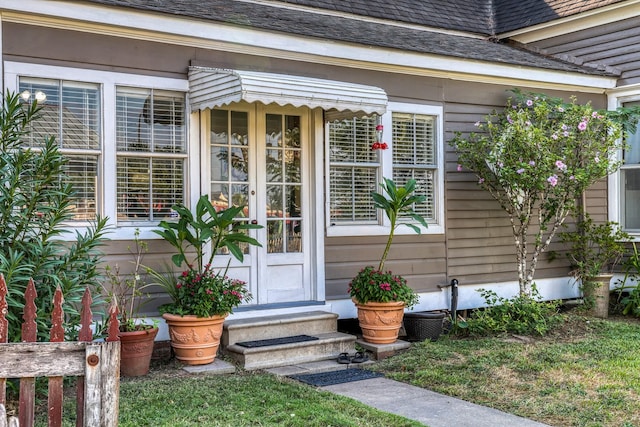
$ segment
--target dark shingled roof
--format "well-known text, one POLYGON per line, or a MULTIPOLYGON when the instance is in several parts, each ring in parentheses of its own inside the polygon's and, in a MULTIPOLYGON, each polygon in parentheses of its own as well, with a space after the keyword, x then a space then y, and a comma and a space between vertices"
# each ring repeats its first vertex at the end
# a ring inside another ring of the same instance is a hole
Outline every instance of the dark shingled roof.
POLYGON ((525 1, 511 0, 495 0, 495 12, 496 22, 495 33, 501 33, 534 25, 573 15, 590 10, 617 3, 625 0, 529 0, 525 1))
MULTIPOLYGON (((601 71, 579 66, 514 47, 492 41, 394 25, 387 25, 349 17, 320 14, 298 8, 288 8, 272 7, 274 2, 254 3, 231 0, 84 0, 89 2, 112 6, 119 6, 225 23, 247 27, 317 38, 387 48, 395 48, 414 52, 501 63, 599 75, 607 75, 601 71)), ((309 6, 315 4, 327 9, 331 7, 345 9, 344 4, 350 4, 350 11, 373 16, 372 10, 383 10, 370 7, 371 4, 382 5, 380 0, 316 0, 289 0, 289 4, 295 2, 309 6)), ((410 0, 387 0, 386 4, 409 6, 410 0)), ((453 10, 452 4, 464 5, 464 0, 455 0, 450 3, 441 1, 453 10)), ((416 19, 417 14, 412 17, 407 13, 405 19, 416 19)), ((403 9, 395 7, 394 12, 400 14, 403 9)), ((474 7, 466 6, 467 14, 474 7)), ((415 2, 421 4, 428 2, 415 2)))

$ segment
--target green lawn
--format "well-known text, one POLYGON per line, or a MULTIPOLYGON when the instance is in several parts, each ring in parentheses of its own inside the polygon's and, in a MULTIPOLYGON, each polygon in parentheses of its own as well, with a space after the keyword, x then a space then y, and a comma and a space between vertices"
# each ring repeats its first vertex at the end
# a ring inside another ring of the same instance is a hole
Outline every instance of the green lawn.
POLYGON ((387 377, 556 426, 612 426, 623 427, 640 426, 640 321, 627 319, 612 321, 605 321, 570 315, 560 330, 543 339, 507 336, 496 338, 472 339, 454 339, 446 337, 436 342, 426 342, 412 346, 408 351, 379 363, 375 369, 384 372, 387 377))
POLYGON ((123 379, 121 383, 119 425, 123 427, 226 426, 298 426, 302 427, 353 426, 421 426, 421 424, 375 410, 350 399, 319 390, 292 380, 263 373, 248 373, 225 375, 194 375, 174 374, 164 370, 159 373, 152 372, 149 376, 137 379, 123 379))

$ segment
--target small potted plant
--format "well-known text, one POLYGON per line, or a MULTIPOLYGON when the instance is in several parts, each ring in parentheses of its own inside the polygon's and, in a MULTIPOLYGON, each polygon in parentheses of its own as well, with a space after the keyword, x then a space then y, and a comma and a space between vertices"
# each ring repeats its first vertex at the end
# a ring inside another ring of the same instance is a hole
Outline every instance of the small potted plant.
POLYGON ((608 317, 610 282, 614 268, 620 261, 626 250, 625 242, 629 240, 630 236, 619 228, 616 222, 595 223, 586 212, 581 220, 577 222, 575 231, 565 231, 559 234, 561 242, 569 244, 567 256, 571 262, 573 269, 571 275, 579 281, 584 300, 585 307, 596 317, 604 318, 608 317))
POLYGON ((413 179, 408 181, 403 187, 397 187, 393 180, 385 178, 384 183, 380 184, 385 194, 371 192, 375 207, 383 210, 390 222, 390 229, 385 248, 377 268, 370 266, 363 268, 349 284, 349 293, 357 307, 359 324, 365 341, 377 344, 388 344, 396 341, 402 322, 405 308, 410 308, 418 302, 419 297, 407 284, 404 278, 383 269, 391 247, 396 228, 403 224, 420 234, 420 228, 414 224, 407 222, 399 222, 400 217, 411 218, 423 226, 428 227, 424 218, 413 211, 412 206, 425 200, 424 196, 414 195, 416 183, 413 179))
POLYGON ((144 291, 150 285, 145 282, 141 273, 143 269, 142 263, 144 255, 148 249, 146 242, 139 240, 139 230, 135 229, 134 246, 127 248, 134 259, 130 261, 133 266, 131 273, 122 273, 120 267, 117 263, 113 267, 106 265, 104 272, 106 283, 102 285, 107 294, 107 301, 117 301, 119 315, 119 335, 121 343, 121 356, 120 371, 122 376, 139 376, 148 374, 155 338, 159 330, 155 323, 149 324, 140 316, 140 309, 147 301, 148 296, 144 291))
POLYGON ((243 282, 226 276, 227 269, 217 270, 212 267, 214 257, 222 248, 242 262, 243 258, 242 244, 261 246, 259 242, 246 234, 244 230, 261 228, 261 226, 236 220, 242 216, 244 206, 234 206, 218 211, 212 204, 207 195, 203 195, 198 201, 193 213, 183 205, 172 206, 178 216, 177 222, 161 221, 159 225, 160 230, 153 230, 175 248, 177 252, 172 257, 172 261, 175 266, 184 269, 178 277, 150 271, 173 301, 158 308, 168 324, 171 344, 177 359, 187 364, 197 365, 210 363, 214 361, 219 346, 224 319, 239 305, 244 301, 249 301, 251 297, 243 282), (208 259, 205 253, 210 244, 208 259))

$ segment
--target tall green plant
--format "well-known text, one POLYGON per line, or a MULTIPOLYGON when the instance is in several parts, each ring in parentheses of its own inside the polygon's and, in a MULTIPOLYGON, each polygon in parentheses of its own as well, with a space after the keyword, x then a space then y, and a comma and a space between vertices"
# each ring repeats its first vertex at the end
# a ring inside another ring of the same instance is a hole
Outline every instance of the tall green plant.
POLYGON ((487 115, 485 122, 476 122, 479 133, 472 133, 464 138, 459 132, 451 142, 458 152, 459 170, 468 169, 477 175, 479 185, 492 195, 509 216, 516 248, 516 257, 520 294, 531 295, 531 286, 539 256, 547 249, 559 227, 576 207, 576 201, 589 186, 618 169, 620 163, 614 155, 622 146, 621 138, 622 130, 633 129, 632 122, 637 121, 637 112, 627 110, 614 112, 594 110, 590 104, 579 104, 574 97, 568 102, 542 94, 524 93, 515 89, 504 110, 487 115))
POLYGON ((191 269, 203 272, 206 266, 211 264, 219 249, 226 248, 236 259, 243 261, 243 251, 239 244, 244 243, 261 246, 259 242, 243 232, 245 230, 263 228, 259 225, 246 223, 233 220, 241 215, 244 206, 233 206, 218 212, 206 195, 202 195, 198 201, 193 212, 183 205, 179 204, 173 206, 179 217, 177 222, 161 221, 159 225, 160 230, 153 231, 162 237, 176 249, 177 253, 172 256, 172 262, 179 268, 184 262, 191 269), (205 254, 209 244, 211 244, 210 256, 205 261, 205 254), (196 252, 194 256, 189 260, 190 251, 196 252))
POLYGON ((420 228, 413 224, 408 222, 397 222, 402 217, 408 217, 413 219, 426 228, 427 224, 423 217, 413 211, 413 205, 421 203, 427 198, 424 196, 414 194, 416 183, 414 179, 409 180, 403 187, 397 187, 394 181, 384 177, 384 182, 380 184, 384 194, 373 192, 371 194, 375 207, 383 210, 390 221, 390 230, 385 248, 379 264, 378 270, 383 271, 384 265, 388 255, 395 233, 396 228, 401 225, 405 225, 420 235, 420 228))
POLYGON ((19 341, 24 292, 30 277, 34 279, 38 296, 36 300, 40 337, 46 341, 54 291, 59 285, 64 297, 65 324, 71 334, 79 322, 77 307, 87 286, 97 295, 99 287, 97 266, 102 256, 98 249, 103 241, 106 228, 106 219, 100 217, 84 234, 76 232, 74 243, 63 240, 62 235, 66 230, 65 222, 72 219, 72 187, 64 178, 65 159, 59 151, 54 137, 47 138, 37 149, 27 148, 23 143, 23 139, 38 116, 40 108, 36 103, 21 103, 19 95, 6 92, 0 110, 0 271, 4 274, 9 291, 8 302, 9 337, 11 341, 19 341))

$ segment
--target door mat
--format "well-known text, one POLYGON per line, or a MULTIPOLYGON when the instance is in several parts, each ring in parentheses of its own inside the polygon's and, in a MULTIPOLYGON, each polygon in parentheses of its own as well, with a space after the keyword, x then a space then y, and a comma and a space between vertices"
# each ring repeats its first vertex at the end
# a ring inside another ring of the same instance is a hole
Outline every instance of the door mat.
POLYGON ((318 340, 320 338, 316 337, 307 335, 297 335, 293 336, 261 340, 238 342, 236 344, 241 346, 250 348, 257 347, 262 347, 275 345, 286 344, 301 342, 318 340))
POLYGON ((334 371, 311 374, 299 374, 288 376, 291 378, 310 385, 319 387, 350 382, 380 377, 385 376, 381 373, 362 369, 355 368, 353 369, 345 369, 334 371))

